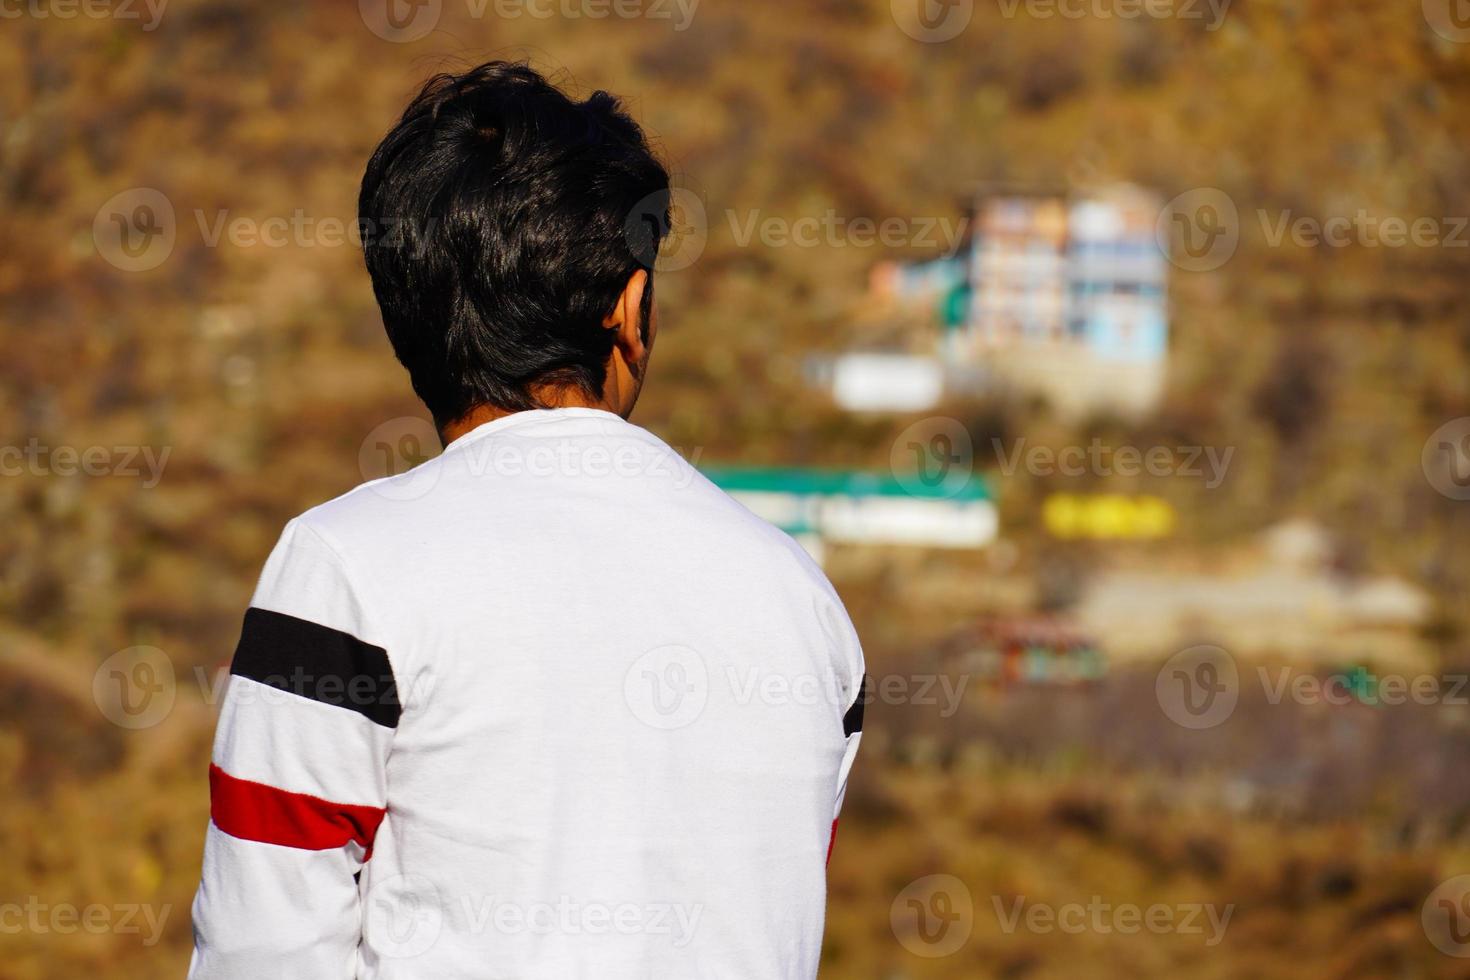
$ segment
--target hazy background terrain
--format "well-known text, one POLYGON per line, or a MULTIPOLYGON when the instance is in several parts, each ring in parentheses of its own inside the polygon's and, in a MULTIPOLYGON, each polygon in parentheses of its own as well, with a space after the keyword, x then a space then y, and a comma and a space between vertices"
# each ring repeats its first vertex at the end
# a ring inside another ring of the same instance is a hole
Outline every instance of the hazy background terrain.
POLYGON ((0 4, 0 444, 0 787, 0 977, 182 976, 208 804, 205 774, 219 683, 259 568, 285 521, 314 503, 436 452, 404 374, 392 358, 349 225, 366 156, 426 75, 496 57, 526 57, 578 89, 621 93, 708 217, 698 261, 657 275, 663 325, 637 421, 698 462, 888 469, 899 434, 927 417, 957 420, 1001 503, 1001 542, 979 550, 833 547, 825 564, 855 618, 879 690, 832 862, 825 977, 1464 976, 1470 969, 1470 794, 1470 688, 1455 694, 1470 665, 1470 503, 1433 459, 1470 432, 1470 246, 1470 14, 1462 0, 1236 0, 1226 8, 1128 1, 924 3, 968 20, 947 40, 912 37, 914 0, 725 0, 485 5, 459 0, 395 6, 396 30, 379 4, 174 0, 164 8, 29 0, 0 4), (938 257, 942 243, 872 244, 841 232, 804 245, 743 230, 771 218, 959 219, 986 188, 1074 189, 1120 180, 1170 199, 1214 189, 1233 204, 1234 253, 1214 269, 1173 266, 1167 393, 1155 412, 1066 416, 1039 399, 976 393, 922 414, 846 414, 806 378, 807 358, 924 327, 886 318, 867 292, 875 263, 938 257), (1034 615, 1080 620, 1108 655, 1107 675, 1086 685, 997 687, 972 671, 954 639, 983 617, 1034 615), (1233 452, 1223 480, 1003 471, 995 447, 1092 445, 1206 447, 1233 452), (1178 512, 1172 535, 1150 542, 1077 542, 1046 533, 1041 506, 1050 493, 1159 495, 1178 512), (1219 646, 1236 668, 1230 717, 1196 728, 1171 715, 1166 661, 1198 643, 1219 646), (1423 682, 1427 696, 1396 706, 1359 696, 1337 705, 1278 680, 1323 681, 1353 670, 1423 682), (1419 241, 1386 246, 1358 216, 1429 221, 1419 241), (109 700, 112 662, 156 699, 139 715, 109 700), (1297 219, 1354 219, 1334 244, 1276 231, 1297 219), (1411 626, 1373 618, 1386 589, 1421 607, 1411 626), (117 214, 159 230, 144 250, 122 246, 117 214))

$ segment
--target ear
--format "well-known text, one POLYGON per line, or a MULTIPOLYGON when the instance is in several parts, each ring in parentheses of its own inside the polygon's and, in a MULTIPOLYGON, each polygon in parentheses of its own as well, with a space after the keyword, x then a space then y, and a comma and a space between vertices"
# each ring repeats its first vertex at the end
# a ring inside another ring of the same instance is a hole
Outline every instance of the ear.
POLYGON ((640 313, 644 292, 648 285, 648 272, 642 268, 632 273, 612 310, 604 320, 604 326, 616 331, 615 346, 635 374, 639 366, 645 362, 647 345, 640 322, 640 313))

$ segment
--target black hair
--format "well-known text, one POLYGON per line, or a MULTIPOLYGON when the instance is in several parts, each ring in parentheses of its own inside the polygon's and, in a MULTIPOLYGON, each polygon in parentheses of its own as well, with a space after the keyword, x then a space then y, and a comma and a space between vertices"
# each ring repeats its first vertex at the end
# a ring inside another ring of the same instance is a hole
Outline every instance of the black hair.
POLYGON ((633 272, 644 267, 650 276, 640 312, 645 339, 652 299, 652 270, 658 247, 668 231, 669 175, 616 97, 599 90, 583 101, 571 99, 525 63, 492 61, 460 74, 440 74, 430 79, 373 153, 364 175, 358 204, 365 259, 390 341, 415 390, 441 426, 485 403, 511 412, 539 407, 532 385, 574 386, 594 398, 601 397, 615 333, 603 325, 633 272))

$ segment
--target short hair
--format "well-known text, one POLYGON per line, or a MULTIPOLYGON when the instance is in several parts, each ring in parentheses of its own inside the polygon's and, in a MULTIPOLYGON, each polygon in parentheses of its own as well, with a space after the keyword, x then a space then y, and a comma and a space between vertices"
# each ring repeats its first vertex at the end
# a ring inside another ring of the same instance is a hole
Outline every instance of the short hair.
POLYGON ((668 229, 669 175, 617 98, 600 89, 582 102, 571 99, 525 63, 493 61, 459 74, 438 74, 427 82, 374 152, 365 171, 358 204, 365 260, 394 353, 408 371, 413 388, 441 426, 485 403, 511 412, 539 407, 533 385, 573 386, 600 399, 615 332, 603 326, 633 272, 644 267, 651 274, 640 313, 646 338, 654 257, 668 229))

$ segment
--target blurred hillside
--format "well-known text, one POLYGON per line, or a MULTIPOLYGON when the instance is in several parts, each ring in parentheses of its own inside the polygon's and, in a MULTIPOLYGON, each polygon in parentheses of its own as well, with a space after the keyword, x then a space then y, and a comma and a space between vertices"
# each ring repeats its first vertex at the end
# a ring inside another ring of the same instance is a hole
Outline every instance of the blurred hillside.
MULTIPOLYGON (((156 947, 119 934, 0 935, 0 977, 179 975, 189 952, 188 914, 208 809, 204 774, 212 725, 207 679, 229 655, 260 564, 286 519, 372 475, 373 445, 386 439, 398 469, 434 451, 403 373, 392 359, 357 249, 330 230, 352 222, 360 172, 374 144, 428 73, 493 57, 524 56, 590 89, 623 93, 708 216, 708 247, 691 267, 658 275, 663 328, 637 421, 698 459, 887 468, 894 439, 914 418, 844 415, 802 381, 803 357, 853 341, 869 267, 881 259, 924 257, 927 248, 743 241, 748 222, 809 217, 956 219, 976 189, 1135 181, 1168 197, 1218 187, 1239 209, 1239 250, 1218 270, 1174 274, 1169 395, 1154 418, 1063 421, 1043 403, 982 400, 946 405, 982 451, 996 441, 1235 447, 1226 481, 1105 481, 1169 498, 1182 518, 1172 542, 1110 553, 1048 541, 1039 528, 1040 502, 1059 480, 1021 474, 997 482, 1015 560, 841 554, 832 567, 878 670, 904 671, 925 645, 1057 569, 1080 576, 1107 564, 1199 566, 1285 517, 1312 517, 1329 530, 1341 574, 1398 573, 1430 591, 1436 607, 1424 640, 1440 666, 1467 663, 1468 512, 1426 481, 1420 458, 1431 432, 1470 410, 1470 232, 1453 228, 1470 209, 1470 47, 1434 32, 1414 4, 1344 0, 1235 0, 1218 30, 1192 19, 1044 18, 982 2, 960 37, 926 45, 899 31, 884 0, 703 2, 689 20, 499 17, 446 1, 434 31, 404 44, 375 35, 353 4, 201 0, 168 6, 152 31, 120 18, 15 16, 0 32, 0 414, 6 447, 105 447, 109 473, 65 475, 58 459, 0 482, 0 776, 12 794, 0 813, 0 894, 76 902, 150 902, 172 908, 156 947), (111 723, 93 702, 93 674, 110 655, 142 644, 164 651, 179 681, 167 719, 136 731, 111 723), (1359 214, 1440 221, 1448 240, 1436 247, 1314 246, 1271 241, 1281 217, 1359 214), (142 271, 98 244, 114 197, 144 187, 172 211, 172 251, 142 271), (959 592, 947 604, 894 601, 916 575, 959 592), (251 239, 271 218, 287 228, 279 245, 251 239)), ((831 976, 1295 975, 1308 955, 1331 976, 1456 976, 1418 929, 1419 905, 1435 883, 1467 865, 1462 801, 1434 834, 1404 838, 1366 791, 1329 813, 1196 817, 1134 761, 1107 780, 1067 741, 1013 753, 982 732, 913 741, 913 710, 873 713, 875 734, 832 865, 831 976), (1240 904, 1235 933, 1210 951, 1119 936, 974 942, 958 960, 908 956, 888 925, 889 904, 911 879, 940 870, 1031 894, 1085 895, 1116 880, 1138 895, 1159 884, 1240 904)))

